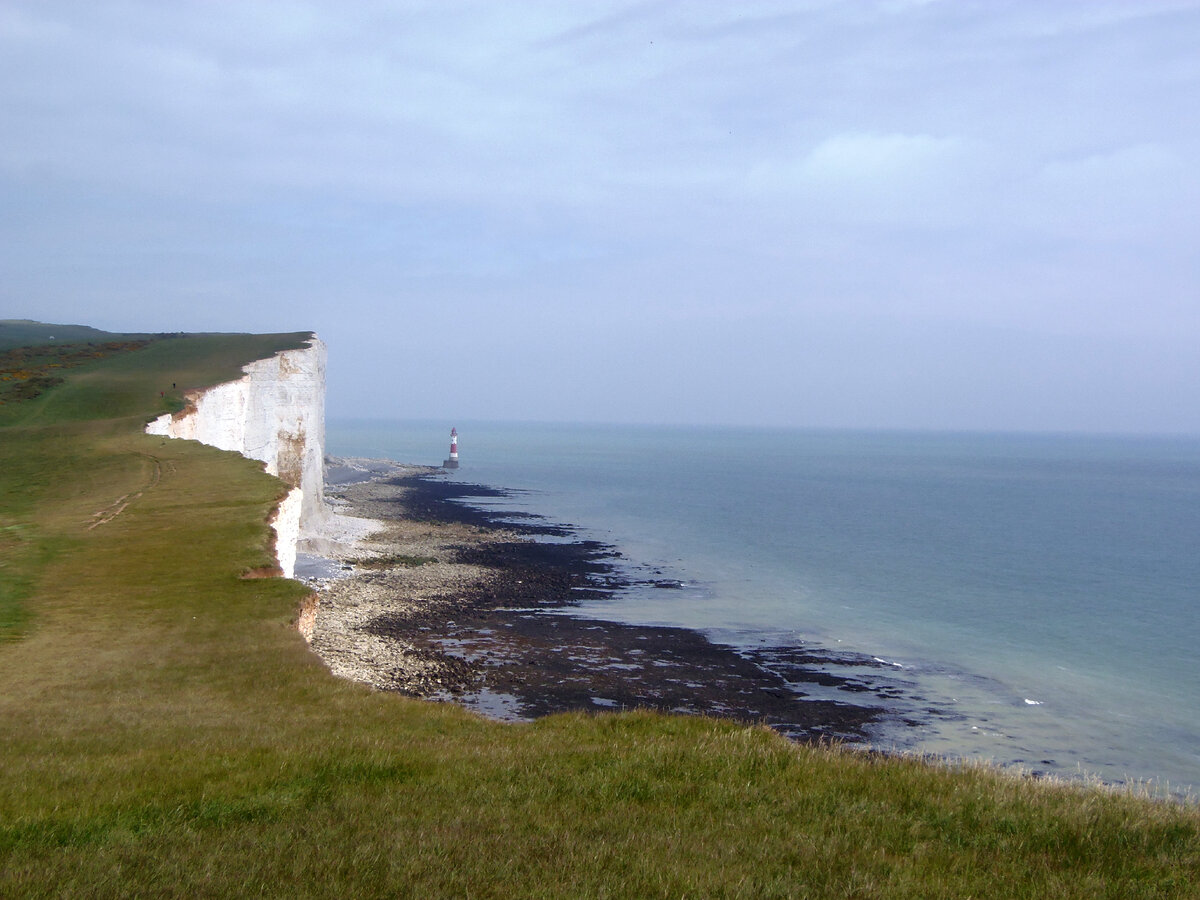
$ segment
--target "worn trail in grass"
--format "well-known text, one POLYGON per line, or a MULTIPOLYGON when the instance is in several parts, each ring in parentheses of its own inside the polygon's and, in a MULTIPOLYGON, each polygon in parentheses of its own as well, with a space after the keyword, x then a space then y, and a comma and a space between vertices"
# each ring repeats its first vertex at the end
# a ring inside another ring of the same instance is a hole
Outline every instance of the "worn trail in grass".
POLYGON ((196 444, 144 436, 140 424, 171 400, 159 385, 231 378, 238 363, 295 343, 297 336, 222 336, 164 342, 69 372, 66 382, 0 419, 0 580, 6 609, 17 610, 0 643, 0 896, 271 895, 542 897, 1183 897, 1200 895, 1200 817, 1194 809, 1100 792, 1033 784, 981 770, 951 772, 918 763, 788 743, 765 729, 644 713, 554 716, 528 725, 497 725, 451 707, 380 694, 331 678, 292 626, 304 588, 293 582, 238 577, 268 560, 270 532, 266 519, 282 487, 255 463, 196 444))

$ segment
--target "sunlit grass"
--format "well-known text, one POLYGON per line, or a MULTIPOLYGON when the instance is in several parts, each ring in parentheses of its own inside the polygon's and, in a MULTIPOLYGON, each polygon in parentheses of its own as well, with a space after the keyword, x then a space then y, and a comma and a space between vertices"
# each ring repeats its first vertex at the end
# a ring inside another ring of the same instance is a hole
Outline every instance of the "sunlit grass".
POLYGON ((0 427, 0 585, 20 615, 0 646, 0 896, 55 896, 888 897, 1200 897, 1200 815, 1195 808, 1072 785, 1038 783, 975 766, 953 768, 824 746, 794 746, 766 729, 647 713, 556 716, 523 726, 487 722, 459 709, 380 693, 332 678, 292 627, 304 589, 295 582, 238 578, 268 560, 270 510, 281 488, 257 463, 195 444, 144 436, 140 424, 159 409, 170 389, 236 374, 236 363, 295 343, 295 336, 170 341, 78 372, 0 427), (100 526, 94 514, 139 491, 141 496, 100 526))

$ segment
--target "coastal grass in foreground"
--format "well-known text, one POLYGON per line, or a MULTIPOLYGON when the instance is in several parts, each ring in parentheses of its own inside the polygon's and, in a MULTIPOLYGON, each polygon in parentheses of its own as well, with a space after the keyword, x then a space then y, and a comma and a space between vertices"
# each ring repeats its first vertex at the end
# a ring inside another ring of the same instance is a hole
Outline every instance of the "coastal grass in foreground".
POLYGON ((1104 790, 1038 783, 975 767, 959 770, 825 746, 796 746, 763 728, 644 712, 555 716, 522 726, 488 722, 455 707, 382 694, 332 678, 293 628, 304 588, 293 581, 239 577, 270 561, 268 516, 282 489, 257 463, 196 444, 145 436, 141 425, 164 406, 169 390, 235 377, 239 363, 297 344, 302 335, 173 338, 65 371, 62 384, 0 412, 0 607, 7 639, 0 642, 0 896, 825 897, 1200 897, 1200 810, 1104 790))

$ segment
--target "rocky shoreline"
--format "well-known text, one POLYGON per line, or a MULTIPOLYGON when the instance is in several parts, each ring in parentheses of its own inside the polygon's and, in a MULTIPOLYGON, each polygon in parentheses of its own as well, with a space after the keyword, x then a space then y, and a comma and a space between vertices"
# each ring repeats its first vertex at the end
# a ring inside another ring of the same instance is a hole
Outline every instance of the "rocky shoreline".
MULTIPOLYGON (((886 698, 870 680, 829 671, 879 665, 871 660, 849 660, 799 646, 746 649, 722 645, 690 629, 633 625, 571 615, 571 606, 631 587, 613 547, 579 538, 572 529, 526 514, 469 505, 471 501, 504 499, 507 492, 449 477, 437 469, 362 460, 340 460, 332 464, 326 492, 341 514, 374 520, 375 532, 323 555, 336 560, 335 568, 307 578, 321 598, 311 626, 311 645, 336 675, 412 696, 455 702, 496 718, 527 719, 563 711, 645 708, 766 723, 792 738, 863 740, 867 729, 885 714, 886 698), (847 695, 846 701, 827 698, 830 690, 847 695)), ((653 585, 668 588, 678 585, 664 580, 653 585)))

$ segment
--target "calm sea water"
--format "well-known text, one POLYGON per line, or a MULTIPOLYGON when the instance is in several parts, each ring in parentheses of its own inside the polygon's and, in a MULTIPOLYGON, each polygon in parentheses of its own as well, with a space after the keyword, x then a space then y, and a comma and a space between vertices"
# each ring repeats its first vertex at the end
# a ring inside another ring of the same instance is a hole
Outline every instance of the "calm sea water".
MULTIPOLYGON (((621 549, 630 562, 684 581, 684 591, 644 589, 583 608, 583 613, 622 621, 689 626, 740 646, 801 642, 883 661, 874 677, 904 690, 897 716, 874 734, 880 746, 991 760, 1059 774, 1090 773, 1111 781, 1153 779, 1175 791, 1200 784, 1200 439, 776 431, 458 422, 462 467, 454 477, 525 491, 502 505, 577 525, 621 549)), ((328 430, 329 452, 437 464, 448 454, 448 423, 332 422, 328 430)))

